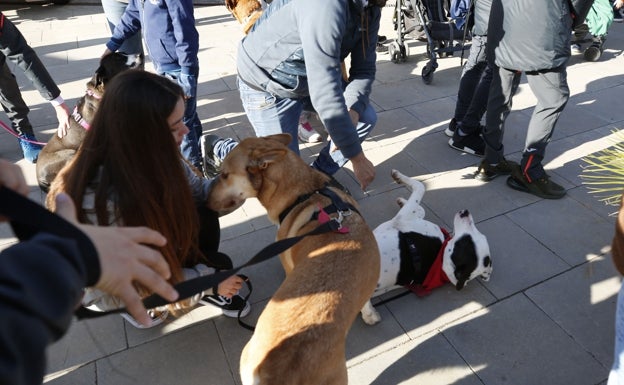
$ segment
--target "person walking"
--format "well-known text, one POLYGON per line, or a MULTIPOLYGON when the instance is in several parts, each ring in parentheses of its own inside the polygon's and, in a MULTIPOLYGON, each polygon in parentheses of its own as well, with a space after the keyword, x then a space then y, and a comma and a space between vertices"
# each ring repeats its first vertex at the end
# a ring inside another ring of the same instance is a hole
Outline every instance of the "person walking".
POLYGON ((568 0, 546 0, 542 1, 522 0, 513 1, 493 0, 488 28, 488 58, 494 66, 486 113, 486 124, 483 134, 485 142, 485 157, 478 167, 475 177, 486 182, 500 175, 511 175, 506 181, 509 187, 544 198, 561 199, 566 193, 564 188, 551 180, 544 170, 542 163, 557 121, 569 98, 566 67, 570 54, 570 41, 572 30, 572 15, 568 0), (511 109, 513 96, 518 86, 522 72, 525 73, 529 85, 538 100, 530 120, 520 165, 504 158, 503 138, 505 121, 511 109))

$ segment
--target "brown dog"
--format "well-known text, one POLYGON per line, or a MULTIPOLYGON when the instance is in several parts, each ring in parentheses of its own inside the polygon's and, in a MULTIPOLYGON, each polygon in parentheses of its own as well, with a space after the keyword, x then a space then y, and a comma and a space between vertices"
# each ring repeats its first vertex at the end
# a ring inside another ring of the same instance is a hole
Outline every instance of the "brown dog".
POLYGON ((225 0, 225 4, 227 9, 237 20, 243 27, 243 31, 246 35, 262 13, 262 8, 260 0, 225 0))
POLYGON ((326 213, 335 218, 342 218, 342 225, 348 232, 329 232, 305 237, 279 256, 287 277, 266 306, 258 321, 254 334, 242 352, 240 368, 242 384, 347 385, 345 349, 346 336, 354 320, 375 289, 379 273, 379 253, 376 241, 370 228, 355 209, 356 203, 353 198, 334 188, 326 188, 329 177, 309 167, 298 155, 286 148, 291 139, 289 134, 279 134, 266 137, 245 139, 227 155, 221 167, 221 173, 214 185, 208 199, 210 208, 217 211, 228 210, 239 205, 247 198, 256 197, 266 209, 269 219, 279 225, 277 240, 301 235, 317 227, 326 213), (344 203, 350 204, 353 210, 337 214, 331 209, 344 203), (339 197, 342 203, 325 195, 328 189, 339 197))
POLYGON ((87 84, 87 90, 84 96, 80 98, 70 118, 69 129, 63 138, 54 135, 43 148, 40 153, 36 165, 36 171, 38 183, 43 192, 47 192, 52 181, 61 169, 75 154, 83 140, 90 123, 96 112, 107 82, 120 72, 135 68, 143 68, 143 59, 138 55, 126 55, 119 53, 113 53, 102 58, 99 65, 92 78, 87 84))

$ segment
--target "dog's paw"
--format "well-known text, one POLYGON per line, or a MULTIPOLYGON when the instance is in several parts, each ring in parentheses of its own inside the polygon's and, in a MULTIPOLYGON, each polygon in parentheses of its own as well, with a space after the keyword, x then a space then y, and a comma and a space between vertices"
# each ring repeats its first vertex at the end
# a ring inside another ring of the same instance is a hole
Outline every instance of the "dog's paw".
POLYGON ((381 321, 381 318, 379 313, 375 310, 370 301, 368 301, 365 305, 361 311, 363 321, 367 324, 369 325, 373 325, 381 321))

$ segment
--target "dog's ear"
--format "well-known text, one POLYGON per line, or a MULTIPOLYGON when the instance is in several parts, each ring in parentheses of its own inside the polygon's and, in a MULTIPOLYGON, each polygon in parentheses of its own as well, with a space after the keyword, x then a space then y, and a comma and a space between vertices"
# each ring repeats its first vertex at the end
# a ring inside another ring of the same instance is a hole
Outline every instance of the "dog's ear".
POLYGON ((268 149, 270 150, 263 151, 252 159, 249 166, 252 168, 259 170, 263 170, 269 167, 273 163, 274 163, 285 156, 287 151, 286 149, 268 149))
POLYGON ((99 89, 103 88, 105 84, 108 79, 108 75, 106 69, 103 65, 100 65, 96 70, 91 80, 91 83, 95 89, 99 89))
POLYGON ((277 134, 266 136, 264 137, 273 140, 275 140, 281 143, 286 146, 291 142, 292 138, 290 134, 286 133, 279 133, 281 134, 277 134))

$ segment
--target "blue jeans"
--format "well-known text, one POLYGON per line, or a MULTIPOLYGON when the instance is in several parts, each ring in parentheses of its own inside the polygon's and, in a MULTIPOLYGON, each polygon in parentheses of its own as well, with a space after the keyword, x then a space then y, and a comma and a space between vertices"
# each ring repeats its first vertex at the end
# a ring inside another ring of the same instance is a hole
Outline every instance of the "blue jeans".
POLYGON ((613 365, 609 374, 607 385, 624 385, 624 285, 621 285, 617 298, 615 321, 615 335, 614 358, 613 365))
MULTIPOLYGON (((101 3, 112 34, 114 32, 115 26, 119 23, 127 5, 128 4, 118 0, 101 0, 101 3)), ((118 50, 120 52, 127 54, 143 54, 143 49, 140 31, 133 36, 125 40, 118 50)))
MULTIPOLYGON (((259 137, 282 133, 289 133, 293 139, 288 147, 299 155, 298 136, 298 121, 304 107, 308 108, 311 104, 309 98, 297 99, 281 98, 266 92, 253 89, 239 79, 238 84, 242 104, 248 118, 254 129, 255 133, 259 137)), ((330 152, 331 142, 328 142, 326 146, 322 149, 312 166, 317 169, 329 175, 333 175, 348 161, 339 150, 330 152)), ((361 142, 366 138, 375 126, 377 119, 377 115, 373 107, 369 104, 366 109, 360 116, 360 121, 356 128, 361 142)))
POLYGON ((197 76, 191 75, 182 75, 180 70, 175 71, 169 71, 160 74, 181 85, 185 93, 188 97, 185 102, 185 111, 183 119, 184 124, 189 128, 189 132, 184 137, 180 146, 181 151, 183 156, 197 168, 203 170, 203 160, 199 144, 199 140, 204 132, 196 110, 197 104, 197 76))

